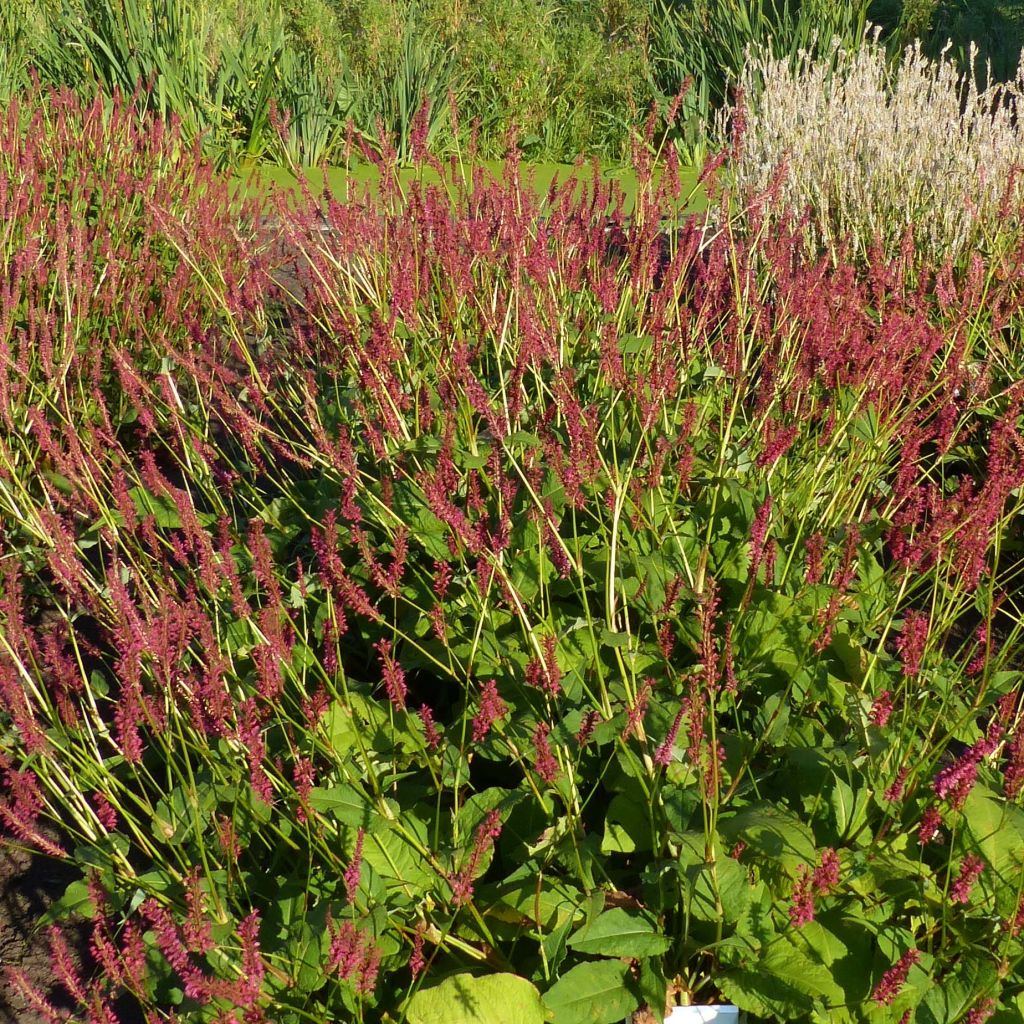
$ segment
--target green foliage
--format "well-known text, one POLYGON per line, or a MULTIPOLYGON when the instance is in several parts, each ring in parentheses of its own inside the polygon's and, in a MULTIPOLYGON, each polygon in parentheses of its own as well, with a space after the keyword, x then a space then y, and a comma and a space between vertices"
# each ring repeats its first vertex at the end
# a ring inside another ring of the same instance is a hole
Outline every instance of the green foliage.
POLYGON ((404 163, 412 158, 412 139, 416 115, 424 106, 428 112, 425 136, 422 141, 435 152, 441 149, 441 135, 447 124, 449 109, 449 90, 456 87, 451 68, 451 54, 439 40, 422 27, 411 21, 406 25, 393 60, 381 70, 352 75, 358 98, 351 115, 366 138, 384 141, 395 150, 398 159, 404 163))
MULTIPOLYGON (((271 144, 270 101, 276 99, 295 109, 300 132, 310 133, 308 96, 314 95, 319 118, 329 120, 320 132, 337 135, 337 121, 347 110, 344 91, 336 91, 333 98, 326 97, 311 60, 288 41, 284 21, 273 7, 265 24, 246 27, 234 47, 211 55, 212 27, 197 8, 180 0, 130 0, 114 5, 98 0, 78 0, 74 7, 65 2, 59 24, 34 56, 36 64, 46 80, 88 92, 96 88, 109 97, 115 90, 129 96, 141 88, 140 105, 167 119, 178 117, 187 140, 202 138, 207 152, 221 164, 260 157, 271 144)), ((331 145, 322 143, 295 149, 323 152, 331 145)))
POLYGON ((836 34, 847 48, 859 45, 867 20, 880 25, 893 53, 917 38, 934 57, 950 37, 960 67, 967 67, 971 40, 980 46, 979 79, 990 58, 997 81, 1013 77, 1024 25, 1010 3, 925 0, 910 2, 811 0, 482 0, 456 3, 422 0, 276 0, 257 16, 243 0, 134 0, 113 4, 92 0, 18 0, 5 8, 6 24, 0 26, 0 90, 25 87, 27 66, 37 64, 54 83, 134 90, 137 76, 157 83, 151 109, 175 113, 192 133, 206 132, 208 151, 224 163, 264 155, 283 161, 339 159, 349 118, 363 140, 379 150, 392 147, 407 161, 413 117, 422 101, 431 104, 429 139, 436 152, 464 151, 474 141, 480 156, 502 158, 513 136, 530 159, 570 161, 583 152, 619 162, 629 158, 630 133, 643 123, 652 102, 660 110, 659 136, 667 131, 686 162, 697 163, 707 154, 710 128, 744 65, 744 50, 769 45, 773 54, 793 58, 802 48, 821 48, 836 34), (294 126, 283 148, 269 129, 269 100, 292 115, 294 126), (664 124, 665 111, 687 81, 691 83, 674 125, 664 124), (447 124, 449 94, 462 114, 457 125, 447 124))
POLYGON ((460 974, 447 979, 437 986, 420 990, 411 1000, 405 1011, 405 1018, 408 1024, 544 1024, 547 1014, 537 990, 523 978, 508 974, 495 974, 483 976, 460 974))
POLYGON ((894 47, 902 47, 920 40, 928 56, 935 58, 949 45, 962 70, 974 70, 979 84, 986 80, 989 65, 994 81, 1005 82, 1015 77, 1024 45, 1024 12, 1017 0, 873 0, 869 10, 869 20, 882 26, 894 47), (971 43, 979 50, 975 67, 971 69, 970 54, 971 43))
POLYGON ((22 30, 26 12, 19 11, 2 37, 10 37, 10 53, 1 72, 9 90, 25 84, 24 66, 32 62, 54 84, 133 91, 137 82, 155 82, 149 109, 178 116, 190 134, 205 133, 207 151, 223 163, 262 156, 310 162, 339 158, 348 119, 363 140, 378 149, 392 147, 408 161, 413 117, 422 103, 430 103, 429 141, 436 152, 467 148, 474 137, 481 156, 502 158, 513 135, 531 157, 570 161, 580 153, 600 153, 611 160, 628 156, 629 134, 655 97, 648 78, 647 8, 634 0, 570 5, 524 0, 448 5, 426 0, 328 4, 326 0, 277 0, 257 19, 245 4, 175 0, 128 0, 124 5, 82 0, 18 0, 36 13, 31 34, 22 30), (293 127, 282 150, 269 128, 269 101, 291 116, 293 127), (450 95, 461 112, 458 134, 447 123, 450 95))

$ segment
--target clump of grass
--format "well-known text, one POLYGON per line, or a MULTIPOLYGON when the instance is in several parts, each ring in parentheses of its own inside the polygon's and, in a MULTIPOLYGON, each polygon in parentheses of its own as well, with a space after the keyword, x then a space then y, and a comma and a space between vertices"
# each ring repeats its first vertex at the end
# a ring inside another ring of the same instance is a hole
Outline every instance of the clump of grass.
MULTIPOLYGON (((877 240, 887 257, 895 256, 911 232, 916 253, 939 262, 959 263, 979 246, 993 246, 1017 227, 1009 214, 1019 194, 1017 175, 1024 144, 1016 109, 1024 79, 1022 68, 1010 84, 977 86, 973 76, 960 73, 945 53, 933 61, 924 56, 919 42, 907 48, 894 69, 876 33, 854 52, 836 46, 820 60, 805 52, 796 63, 764 51, 753 53, 737 81, 740 95, 752 98, 744 105, 742 138, 735 149, 731 175, 741 190, 765 191, 781 169, 778 185, 783 206, 800 214, 809 210, 812 239, 833 250, 846 238, 863 257, 877 240)), ((736 116, 738 105, 726 109, 718 120, 719 133, 736 116)))

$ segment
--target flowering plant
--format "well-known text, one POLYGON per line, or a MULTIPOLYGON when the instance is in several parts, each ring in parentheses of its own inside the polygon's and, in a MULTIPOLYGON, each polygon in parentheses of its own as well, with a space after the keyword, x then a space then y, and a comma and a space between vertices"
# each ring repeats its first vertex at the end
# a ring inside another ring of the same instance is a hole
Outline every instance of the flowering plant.
POLYGON ((1017 591, 1023 451, 1019 352, 1005 342, 1020 320, 1020 263, 973 262, 932 275, 879 259, 865 275, 838 260, 808 261, 797 226, 738 236, 723 205, 714 231, 678 216, 672 165, 654 186, 643 146, 635 154, 642 186, 632 218, 600 176, 535 197, 513 156, 502 183, 382 188, 379 198, 280 206, 281 241, 254 233, 263 211, 235 203, 171 132, 58 94, 9 111, 0 140, 4 281, 0 302, 0 815, 7 837, 82 869, 50 919, 77 911, 91 920, 90 962, 76 966, 57 927, 52 933, 57 995, 39 992, 16 970, 10 979, 49 1021, 109 1021, 128 1003, 154 1021, 608 1022, 679 999, 727 998, 761 1021, 1016 1021, 1024 1008, 1022 742, 1017 591))

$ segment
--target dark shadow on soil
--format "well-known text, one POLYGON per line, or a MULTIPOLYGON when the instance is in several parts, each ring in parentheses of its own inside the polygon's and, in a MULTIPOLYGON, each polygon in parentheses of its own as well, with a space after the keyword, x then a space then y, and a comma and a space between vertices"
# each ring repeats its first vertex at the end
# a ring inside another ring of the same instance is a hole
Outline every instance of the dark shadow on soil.
MULTIPOLYGON (((82 876, 74 865, 62 863, 51 858, 6 846, 0 840, 0 1024, 46 1024, 46 1017, 31 1006, 6 976, 8 967, 21 969, 36 988, 58 1011, 69 1012, 75 1009, 74 1001, 55 979, 50 960, 50 949, 46 928, 38 925, 40 918, 53 903, 63 895, 68 885, 82 876)), ((85 977, 89 977, 96 968, 88 947, 89 930, 88 923, 79 918, 60 925, 76 962, 85 977)), ((143 1024, 143 1015, 132 998, 124 996, 113 1005, 120 1024, 143 1024)))
MULTIPOLYGON (((0 964, 4 969, 0 974, 0 1024, 43 1024, 46 1018, 31 1008, 6 978, 6 967, 20 968, 58 1010, 75 1009, 63 988, 55 984, 50 964, 49 944, 45 929, 36 929, 40 917, 79 874, 74 868, 44 857, 9 848, 0 848, 0 964)), ((81 923, 65 930, 73 950, 81 957, 87 946, 86 930, 81 923)))

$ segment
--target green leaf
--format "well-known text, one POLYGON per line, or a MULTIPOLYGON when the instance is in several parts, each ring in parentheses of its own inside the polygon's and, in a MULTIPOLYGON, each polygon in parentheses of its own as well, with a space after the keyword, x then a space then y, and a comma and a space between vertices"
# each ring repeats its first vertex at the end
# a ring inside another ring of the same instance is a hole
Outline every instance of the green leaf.
POLYGON ((297 990, 301 992, 314 992, 323 984, 325 977, 324 967, 329 949, 330 933, 323 921, 318 921, 315 929, 309 921, 302 921, 295 930, 294 937, 289 945, 287 958, 297 990))
POLYGON ((727 856, 718 858, 715 864, 705 863, 688 867, 685 873, 691 885, 690 913, 699 920, 714 923, 722 919, 730 923, 736 923, 746 911, 750 896, 750 887, 747 870, 732 858, 727 856), (719 901, 716 897, 716 882, 721 905, 721 912, 718 908, 719 901))
POLYGON ((639 969, 639 986, 642 1000, 658 1018, 666 1007, 668 999, 668 981, 664 972, 662 962, 657 959, 645 959, 640 962, 639 969))
POLYGON ((859 685, 864 681, 868 657, 867 652, 846 633, 838 632, 831 641, 827 650, 841 670, 833 673, 841 678, 859 685))
POLYGON ((793 814, 772 805, 762 804, 745 809, 734 815, 720 821, 720 831, 731 844, 741 839, 750 847, 780 865, 789 875, 794 875, 801 865, 812 865, 816 863, 818 856, 814 837, 808 826, 793 814))
POLYGON ((601 846, 601 852, 605 854, 610 853, 630 853, 635 851, 636 845, 625 828, 617 823, 606 821, 601 846))
POLYGON ((244 657, 250 652, 253 646, 253 637, 249 619, 233 619, 225 627, 222 641, 225 651, 235 657, 244 657))
POLYGON ((965 801, 963 810, 967 827, 979 850, 994 872, 1007 882, 1015 885, 1024 862, 1021 851, 1024 847, 1024 811, 979 784, 970 793, 965 801))
POLYGON ((459 835, 465 839, 473 836, 477 828, 482 824, 488 813, 499 807, 503 810, 502 819, 506 817, 509 808, 524 798, 525 794, 497 787, 490 787, 469 797, 460 809, 457 818, 459 835))
MULTIPOLYGON (((870 795, 866 786, 859 787, 855 790, 846 782, 836 776, 832 779, 832 787, 830 795, 830 803, 834 814, 837 833, 842 841, 857 832, 866 821, 870 802, 870 795)), ((858 772, 856 779, 861 780, 858 772)))
POLYGON ((998 977, 995 964, 978 956, 968 953, 960 958, 951 971, 942 978, 941 984, 934 986, 928 991, 915 1019, 922 1024, 943 1024, 961 1019, 961 1015, 984 997, 994 995, 998 984, 998 977))
POLYGON ((375 824, 380 824, 378 816, 373 813, 367 800, 356 787, 344 783, 329 788, 315 787, 310 790, 308 801, 312 808, 349 826, 360 827, 372 832, 375 824))
MULTIPOLYGON (((429 846, 429 831, 425 823, 410 811, 402 811, 401 823, 394 823, 387 827, 369 831, 364 849, 364 860, 383 878, 390 888, 411 888, 421 893, 427 892, 435 881, 437 876, 427 859, 421 851, 429 846)), ((486 858, 481 858, 480 873, 484 870, 486 858)))
POLYGON ((77 880, 70 883, 65 890, 64 894, 50 905, 39 919, 39 925, 51 924, 78 914, 91 919, 95 916, 96 908, 90 897, 88 886, 84 880, 77 880))
POLYGON ((991 1020, 990 1024, 1017 1024, 1024 1019, 1024 992, 1004 997, 1002 1006, 991 1020))
POLYGON ((457 461, 467 469, 480 469, 487 465, 490 455, 490 448, 484 447, 479 454, 474 455, 463 450, 456 453, 457 461))
POLYGON ((872 985, 870 971, 864 967, 871 964, 876 948, 874 930, 857 916, 826 910, 800 929, 800 940, 829 971, 833 980, 844 992, 844 1001, 850 1005, 858 1005, 868 998, 872 985))
POLYGON ((808 957, 790 943, 788 937, 781 937, 759 953, 756 961, 748 966, 721 972, 716 978, 717 985, 728 999, 742 1009, 760 1016, 794 1020, 804 1018, 811 1010, 815 1000, 825 999, 838 1004, 844 1001, 844 991, 834 982, 828 969, 808 957))
POLYGON ((638 849, 643 850, 651 850, 650 824, 642 806, 632 799, 622 794, 617 794, 610 802, 605 822, 601 848, 601 853, 631 853, 638 849))
POLYGON ((173 501, 165 496, 154 496, 147 489, 140 487, 130 488, 128 493, 135 505, 137 510, 142 517, 153 515, 157 526, 162 529, 179 529, 182 525, 177 509, 173 501))
POLYGON ((615 632, 611 631, 605 627, 601 628, 601 642, 602 646, 617 648, 626 647, 630 644, 630 634, 623 632, 615 632))
POLYGON ((656 932, 654 922, 644 915, 621 908, 614 908, 603 913, 592 922, 579 930, 568 941, 568 945, 582 953, 612 957, 635 958, 658 956, 667 951, 671 944, 667 937, 656 932))
POLYGON ((536 866, 528 865, 505 880, 498 889, 498 902, 490 912, 495 916, 517 922, 527 921, 542 929, 552 929, 563 923, 571 927, 582 913, 583 894, 579 889, 567 882, 556 877, 543 878, 543 885, 537 886, 536 866))
POLYGON ((505 443, 507 448, 518 445, 529 448, 538 448, 542 446, 542 442, 536 434, 529 432, 520 430, 510 434, 505 443))
POLYGON ((536 988, 527 980, 512 974, 498 974, 479 976, 462 973, 448 978, 439 985, 416 993, 406 1007, 406 1021, 410 1024, 544 1024, 546 1017, 544 1005, 536 988))
POLYGON ((638 1005, 638 998, 626 989, 629 966, 621 961, 605 960, 580 964, 568 971, 544 994, 544 1003, 554 1013, 553 1024, 620 1024, 638 1005))

